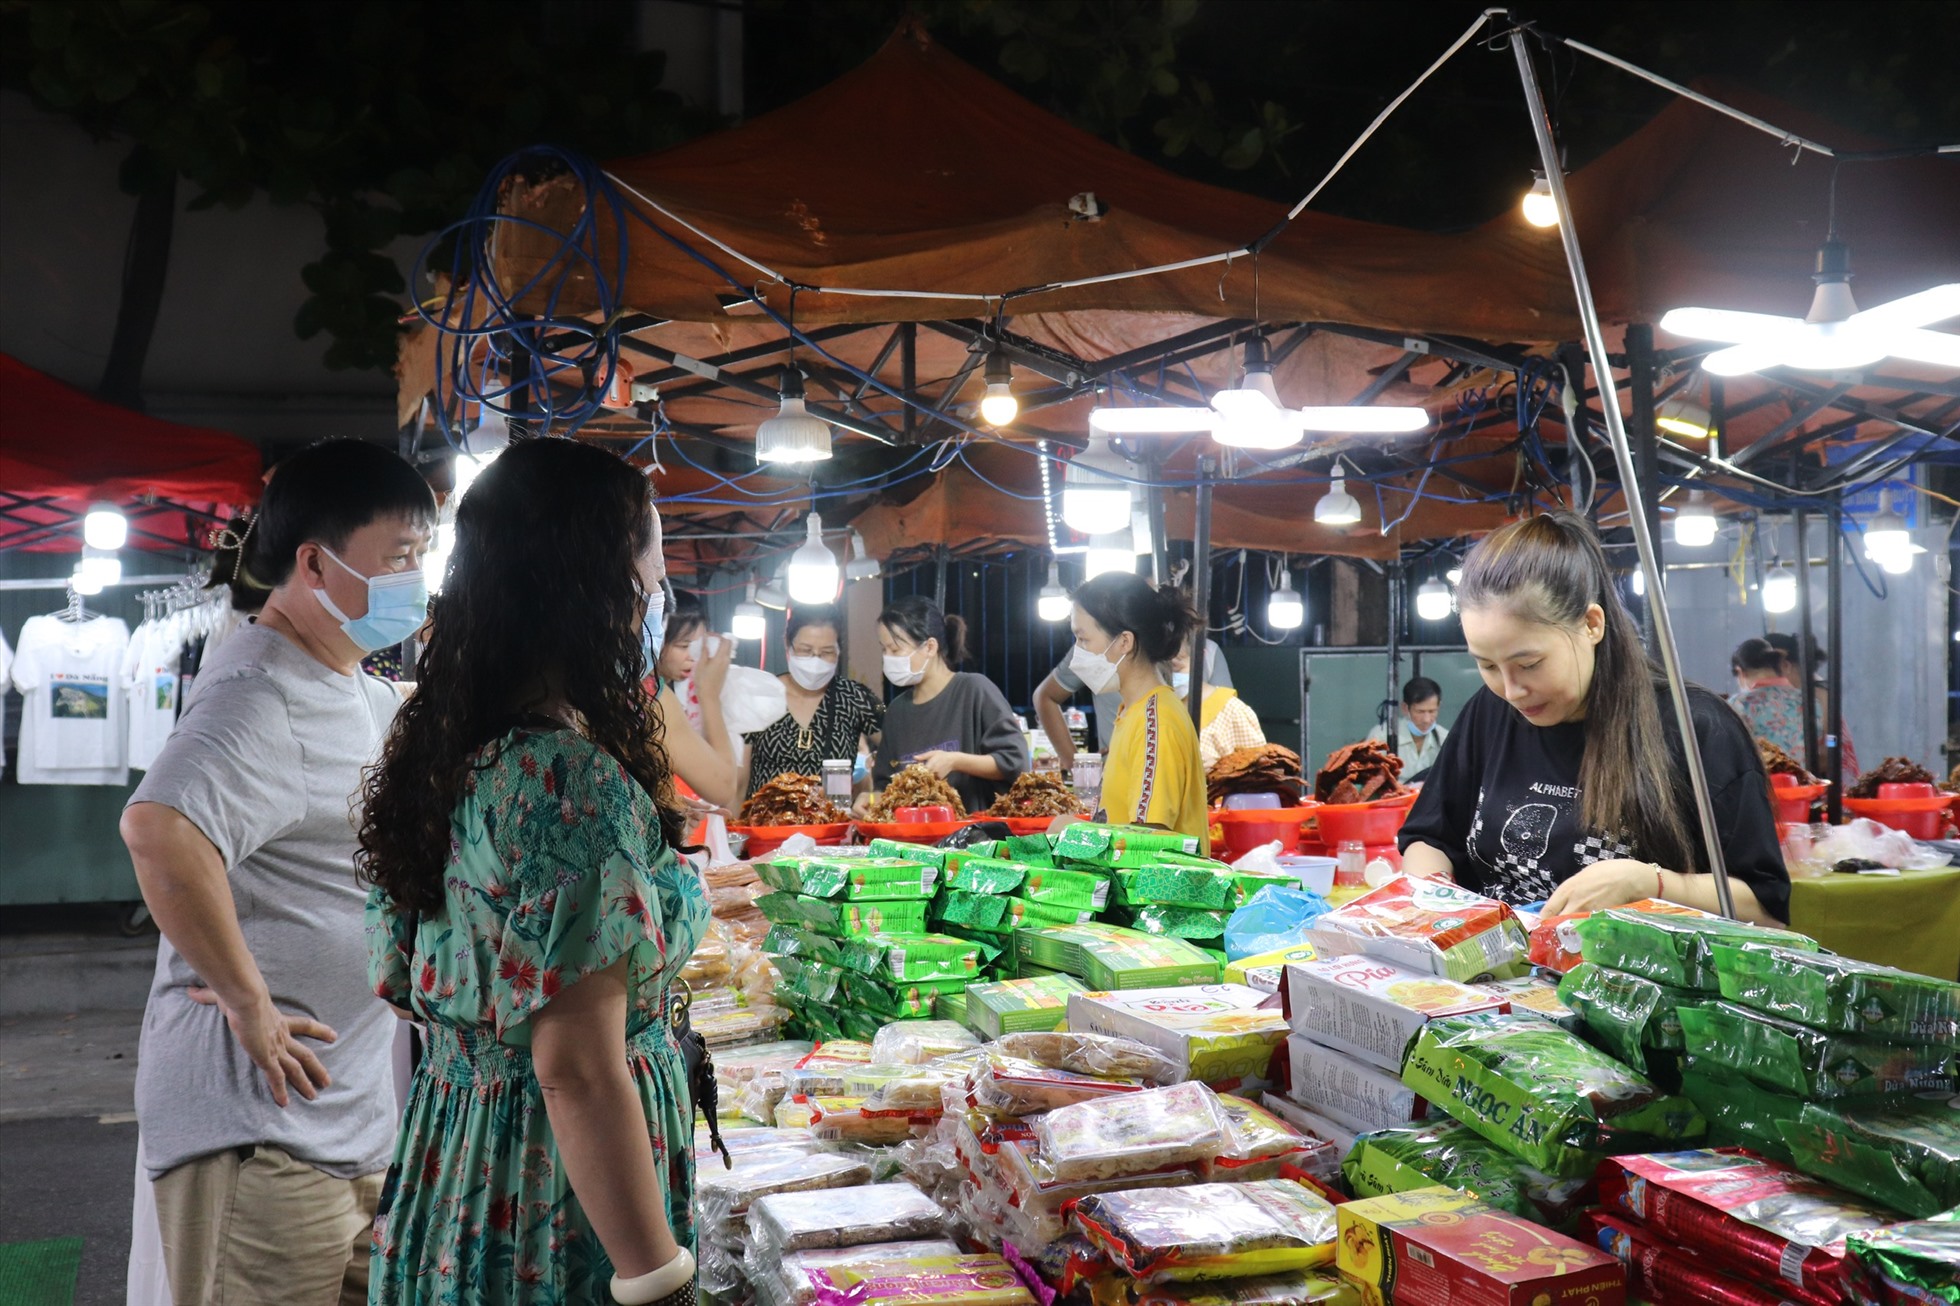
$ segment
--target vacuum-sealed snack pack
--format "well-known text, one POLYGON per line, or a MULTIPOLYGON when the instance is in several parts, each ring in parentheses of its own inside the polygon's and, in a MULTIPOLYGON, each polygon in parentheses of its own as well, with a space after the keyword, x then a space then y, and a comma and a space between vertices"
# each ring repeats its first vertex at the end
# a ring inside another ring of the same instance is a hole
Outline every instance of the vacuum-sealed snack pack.
POLYGON ((871 1181, 871 1168, 862 1160, 833 1151, 819 1151, 813 1142, 800 1149, 781 1149, 746 1157, 732 1170, 703 1170, 697 1179, 696 1204, 704 1228, 725 1238, 740 1240, 748 1212, 755 1201, 770 1194, 863 1186, 871 1181))
POLYGON ((1702 1000, 1698 992, 1665 985, 1645 977, 1586 962, 1568 972, 1559 986, 1560 999, 1579 1014, 1592 1041, 1638 1071, 1649 1072, 1649 1051, 1682 1051, 1685 1047, 1677 1008, 1702 1000))
POLYGON ((774 1194, 758 1198, 750 1209, 748 1232, 753 1245, 772 1255, 818 1248, 830 1248, 941 1237, 945 1232, 945 1212, 913 1185, 901 1182, 804 1193, 774 1194))
POLYGON ((1591 1176, 1558 1179, 1537 1170, 1467 1126, 1449 1118, 1367 1132, 1361 1135, 1342 1163, 1342 1172, 1354 1196, 1366 1198, 1440 1185, 1470 1192, 1493 1207, 1554 1228, 1569 1228, 1590 1198, 1591 1176))
POLYGON ((1216 1095, 1202 1083, 1187 1083, 1071 1105, 1050 1112, 1035 1120, 1035 1136, 1041 1148, 1042 1162, 1058 1181, 1088 1180, 1194 1164, 1216 1156, 1225 1146, 1227 1122, 1216 1095))
POLYGON ((1208 1180, 1236 1182, 1286 1177, 1288 1170, 1304 1171, 1325 1184, 1340 1173, 1341 1154, 1328 1142, 1306 1136, 1263 1105, 1235 1095, 1221 1093, 1219 1100, 1228 1124, 1225 1145, 1218 1155, 1201 1164, 1201 1174, 1208 1180))
POLYGON ((1960 1210, 1952 1210, 1931 1219, 1902 1223, 1847 1238, 1850 1276, 1859 1306, 1960 1306, 1960 1210))
POLYGON ((1739 1005, 1827 1032, 1885 1040, 1960 1043, 1960 984, 1836 955, 1751 944, 1738 946, 1717 945, 1711 950, 1722 997, 1739 1005))
POLYGON ((995 1041, 996 1050, 1008 1056, 1047 1067, 1111 1079, 1139 1079, 1151 1081, 1153 1086, 1167 1084, 1177 1078, 1177 1062, 1160 1050, 1129 1038, 1064 1030, 1051 1032, 1020 1032, 1007 1034, 995 1041))
POLYGON ((901 983, 976 979, 998 953, 998 949, 943 934, 923 933, 882 933, 868 937, 848 939, 837 946, 837 964, 870 977, 901 983))
POLYGON ((921 1020, 889 1024, 878 1030, 870 1046, 870 1062, 879 1065, 921 1065, 939 1058, 978 1047, 979 1041, 969 1028, 946 1021, 921 1020))
POLYGON ((1307 939, 1323 957, 1359 953, 1462 983, 1515 977, 1522 972, 1528 937, 1511 906, 1447 882, 1403 876, 1317 918, 1308 929, 1307 939))
POLYGON ((1589 1173, 1601 1153, 1636 1151, 1702 1138, 1706 1121, 1689 1100, 1662 1092, 1652 1081, 1559 1028, 1533 1017, 1477 1015, 1445 1018, 1428 1024, 1412 1049, 1402 1075, 1403 1082, 1443 1110, 1540 1170, 1563 1179, 1589 1173))
POLYGON ((1797 1169, 1922 1220, 1960 1206, 1960 1097, 1938 1092, 1864 1106, 1842 1102, 1804 1104, 1798 1119, 1781 1123, 1780 1132, 1797 1169))
POLYGON ((973 1108, 995 1116, 1024 1117, 1117 1095, 1140 1092, 1150 1087, 1145 1080, 1101 1077, 1047 1067, 1006 1056, 997 1049, 967 1079, 967 1099, 973 1108))
POLYGON ((1171 1078, 1201 1080, 1223 1090, 1265 1083, 1276 1050, 1288 1036, 1284 1014, 1270 1007, 1268 997, 1243 986, 1209 984, 1111 992, 1082 992, 1069 996, 1067 1022, 1070 1029, 1133 1039, 1149 1044, 1171 1057, 1177 1069, 1171 1078))
POLYGON ((758 876, 772 890, 819 898, 871 901, 931 898, 939 885, 939 870, 920 861, 902 857, 881 857, 826 858, 797 855, 754 863, 758 876))
POLYGON ((1679 988, 1713 992, 1718 989, 1718 974, 1713 963, 1713 947, 1718 944, 1759 943, 1805 951, 1819 951, 1820 944, 1804 935, 1711 916, 1688 916, 1613 909, 1594 913, 1578 923, 1577 930, 1583 942, 1584 959, 1613 970, 1624 971, 1679 988))
POLYGON ((758 1306, 815 1306, 816 1288, 810 1277, 810 1271, 858 1262, 925 1256, 958 1256, 961 1250, 950 1241, 941 1239, 870 1245, 840 1249, 823 1249, 789 1253, 776 1261, 766 1262, 753 1255, 745 1257, 745 1273, 757 1295, 758 1306))
POLYGON ((1911 1091, 1955 1092, 1955 1052, 1952 1043, 1893 1044, 1850 1035, 1830 1034, 1723 1001, 1711 1001, 1678 1009, 1688 1052, 1697 1058, 1725 1065, 1769 1086, 1817 1100, 1911 1091))
POLYGON ((1185 1187, 1102 1194, 1084 1198, 1076 1207, 1072 1220, 1118 1269, 1145 1283, 1250 1277, 1332 1264, 1335 1254, 1336 1222, 1334 1206, 1312 1189, 1292 1180, 1264 1180, 1238 1184, 1209 1183, 1185 1187))
POLYGON ((998 1255, 889 1257, 814 1268, 810 1272, 817 1306, 1036 1306, 1035 1300, 1012 1266, 998 1255))

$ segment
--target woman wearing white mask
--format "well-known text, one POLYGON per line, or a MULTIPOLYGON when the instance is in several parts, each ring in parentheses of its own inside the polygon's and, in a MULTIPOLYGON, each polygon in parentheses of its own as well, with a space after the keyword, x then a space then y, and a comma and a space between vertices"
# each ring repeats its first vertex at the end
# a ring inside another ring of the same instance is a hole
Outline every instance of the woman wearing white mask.
MULTIPOLYGON (((1232 687, 1210 683, 1214 656, 1208 643, 1206 659, 1206 678, 1198 686, 1201 697, 1200 749, 1202 761, 1207 771, 1225 755, 1238 749, 1262 746, 1268 742, 1257 714, 1248 706, 1232 687)), ((1178 697, 1188 702, 1191 678, 1189 645, 1180 647, 1177 657, 1171 661, 1171 687, 1178 697)))
POLYGON ((1108 573, 1088 581, 1075 591, 1071 623, 1076 642, 1069 661, 1070 670, 1093 693, 1116 687, 1123 701, 1104 764, 1102 795, 1106 819, 1113 822, 1151 824, 1193 835, 1209 848, 1206 780, 1197 733, 1184 700, 1164 680, 1158 665, 1172 661, 1197 627, 1198 616, 1176 589, 1156 589, 1132 573, 1108 573))
POLYGON ((1026 737, 1002 692, 987 677, 955 670, 966 658, 964 622, 921 595, 893 601, 878 617, 886 680, 902 691, 889 705, 873 772, 874 785, 883 786, 904 766, 922 764, 951 785, 972 814, 984 810, 1028 768, 1030 757, 1026 737))
POLYGON ((842 661, 841 618, 834 607, 827 605, 794 608, 787 617, 785 632, 788 672, 780 677, 786 690, 788 713, 763 730, 745 735, 751 751, 747 795, 780 774, 795 773, 820 776, 824 760, 856 759, 861 747, 875 746, 883 721, 884 707, 866 686, 838 673, 842 661))
POLYGON ((709 631, 700 599, 684 591, 672 590, 672 607, 666 611, 654 681, 655 710, 661 719, 666 747, 676 776, 686 788, 682 796, 694 795, 713 808, 732 810, 742 800, 739 750, 726 727, 721 701, 735 641, 709 631))

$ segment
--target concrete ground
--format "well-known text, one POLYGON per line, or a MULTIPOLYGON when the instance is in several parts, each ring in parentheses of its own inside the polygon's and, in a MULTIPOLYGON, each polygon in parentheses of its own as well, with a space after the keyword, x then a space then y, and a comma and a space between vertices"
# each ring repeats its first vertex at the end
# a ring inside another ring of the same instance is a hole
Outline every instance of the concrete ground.
POLYGON ((95 908, 8 908, 0 926, 0 1177, 0 1243, 80 1236, 85 1242, 75 1301, 82 1306, 108 1306, 124 1302, 136 1140, 133 1091, 142 1009, 155 956, 155 934, 124 937, 124 910, 95 908))

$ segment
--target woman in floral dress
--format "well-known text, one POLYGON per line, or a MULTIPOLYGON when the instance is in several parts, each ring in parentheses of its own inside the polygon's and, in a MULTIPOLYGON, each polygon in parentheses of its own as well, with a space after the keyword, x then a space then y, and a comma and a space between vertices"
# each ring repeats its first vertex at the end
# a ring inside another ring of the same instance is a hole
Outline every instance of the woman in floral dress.
POLYGON ((665 588, 658 521, 641 474, 608 453, 568 441, 538 440, 511 447, 473 484, 457 515, 457 542, 417 684, 367 785, 360 863, 371 888, 366 922, 374 991, 429 1031, 375 1225, 370 1302, 559 1305, 692 1298, 692 1114, 683 1063, 666 1014, 668 987, 704 932, 710 912, 699 878, 673 851, 680 825, 656 717, 641 683, 659 647, 665 588))

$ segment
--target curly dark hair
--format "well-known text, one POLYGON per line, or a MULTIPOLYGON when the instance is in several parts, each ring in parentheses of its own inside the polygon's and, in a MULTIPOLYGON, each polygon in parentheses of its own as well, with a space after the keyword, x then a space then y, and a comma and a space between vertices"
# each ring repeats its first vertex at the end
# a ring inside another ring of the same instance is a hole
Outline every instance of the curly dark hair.
POLYGON ((396 716, 383 756, 366 774, 358 866, 363 882, 378 886, 400 906, 433 915, 443 910, 452 816, 476 772, 496 760, 490 746, 534 717, 549 687, 582 718, 584 736, 609 754, 655 800, 668 843, 679 848, 684 830, 657 713, 643 683, 642 623, 647 600, 635 563, 656 537, 657 521, 646 481, 631 465, 603 450, 562 439, 536 439, 513 445, 472 484, 456 515, 456 540, 441 594, 440 609, 418 667, 418 687, 396 716))

